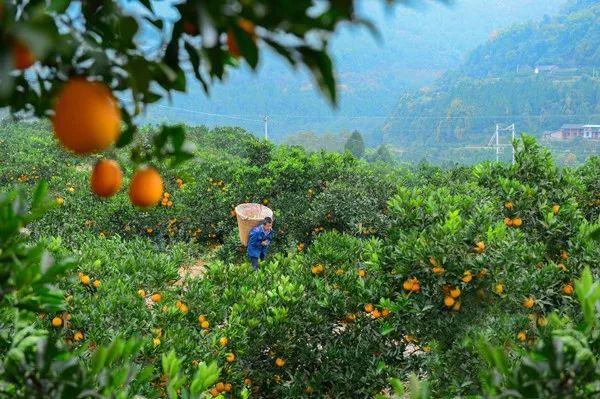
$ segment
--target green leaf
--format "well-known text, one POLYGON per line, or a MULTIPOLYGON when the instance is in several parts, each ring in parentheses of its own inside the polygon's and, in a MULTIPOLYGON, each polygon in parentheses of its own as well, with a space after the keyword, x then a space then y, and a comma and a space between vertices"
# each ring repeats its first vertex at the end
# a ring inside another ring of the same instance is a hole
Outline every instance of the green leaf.
POLYGON ((402 397, 404 396, 404 387, 401 381, 397 378, 390 378, 389 381, 390 385, 391 385, 394 392, 397 396, 402 397))
POLYGON ((107 349, 103 347, 99 347, 96 352, 93 356, 91 362, 91 370, 92 374, 98 374, 103 367, 105 366, 107 357, 108 355, 107 349))
POLYGON ((600 242, 600 226, 599 226, 594 229, 594 230, 590 232, 589 237, 594 240, 600 242))
POLYGON ((48 6, 48 11, 58 13, 56 14, 61 14, 65 12, 71 3, 71 0, 52 0, 48 6))

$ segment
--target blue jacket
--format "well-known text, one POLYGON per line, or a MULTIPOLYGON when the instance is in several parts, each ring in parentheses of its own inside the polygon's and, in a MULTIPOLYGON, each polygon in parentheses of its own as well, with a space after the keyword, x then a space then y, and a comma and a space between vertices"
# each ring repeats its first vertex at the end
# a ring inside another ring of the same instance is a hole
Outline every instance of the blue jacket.
POLYGON ((268 247, 273 237, 273 229, 268 233, 264 232, 263 225, 260 225, 250 230, 247 248, 247 253, 249 257, 262 257, 266 256, 268 247), (268 241, 267 246, 263 246, 262 242, 266 240, 268 241))

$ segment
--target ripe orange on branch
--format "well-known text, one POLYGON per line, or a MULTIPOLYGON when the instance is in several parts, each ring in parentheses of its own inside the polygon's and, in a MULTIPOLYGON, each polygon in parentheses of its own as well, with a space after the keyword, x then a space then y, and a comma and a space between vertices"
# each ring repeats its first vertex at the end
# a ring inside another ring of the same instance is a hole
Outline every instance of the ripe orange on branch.
POLYGON ((151 207, 157 204, 162 199, 164 185, 161 177, 157 171, 151 167, 147 167, 138 170, 133 177, 130 183, 129 190, 129 196, 132 203, 137 206, 145 208, 151 207))
POLYGON ((486 247, 484 242, 480 241, 478 242, 477 242, 474 248, 474 250, 475 252, 480 254, 483 253, 486 247))
POLYGON ((59 93, 56 102, 52 121, 55 134, 60 143, 68 149, 78 154, 86 154, 101 151, 113 144, 119 136, 121 124, 121 114, 117 103, 108 87, 102 83, 88 81, 82 78, 73 78, 66 83, 59 93))
POLYGON ((26 44, 19 40, 14 40, 12 44, 12 54, 14 67, 19 70, 23 70, 27 69, 34 64, 36 60, 35 56, 27 46, 26 44))
POLYGON ((532 308, 535 304, 535 299, 532 297, 528 297, 524 299, 522 305, 526 308, 532 308))
MULTIPOLYGON (((234 30, 230 28, 227 33, 227 43, 228 49, 232 56, 236 58, 240 58, 241 54, 237 40, 235 36, 234 30)), ((245 19, 238 20, 238 26, 249 35, 255 43, 256 39, 255 27, 254 23, 250 21, 245 19)))
POLYGON ((104 159, 97 162, 92 172, 90 184, 93 192, 100 197, 109 197, 118 192, 122 184, 123 174, 121 169, 117 162, 113 160, 104 159))
POLYGON ((573 287, 572 283, 569 283, 564 286, 563 286, 562 290, 563 294, 568 295, 572 295, 574 290, 573 287))

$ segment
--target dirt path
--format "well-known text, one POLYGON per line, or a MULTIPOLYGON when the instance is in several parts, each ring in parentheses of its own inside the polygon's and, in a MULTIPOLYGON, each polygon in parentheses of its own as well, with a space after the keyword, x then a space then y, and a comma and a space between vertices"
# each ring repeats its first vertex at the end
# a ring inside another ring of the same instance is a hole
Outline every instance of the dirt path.
POLYGON ((208 263, 206 260, 201 259, 197 261, 192 265, 184 265, 180 267, 178 271, 179 279, 172 285, 179 286, 183 286, 187 279, 202 278, 206 271, 205 265, 208 263))

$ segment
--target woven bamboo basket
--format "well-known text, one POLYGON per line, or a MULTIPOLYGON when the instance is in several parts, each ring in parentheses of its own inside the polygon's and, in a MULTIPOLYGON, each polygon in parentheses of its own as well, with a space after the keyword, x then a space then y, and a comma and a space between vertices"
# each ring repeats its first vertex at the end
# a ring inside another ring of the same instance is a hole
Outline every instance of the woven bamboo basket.
POLYGON ((241 243, 245 246, 247 246, 250 230, 258 225, 267 217, 273 218, 273 211, 269 208, 263 205, 254 203, 245 203, 238 205, 235 209, 239 232, 239 236, 241 243))

